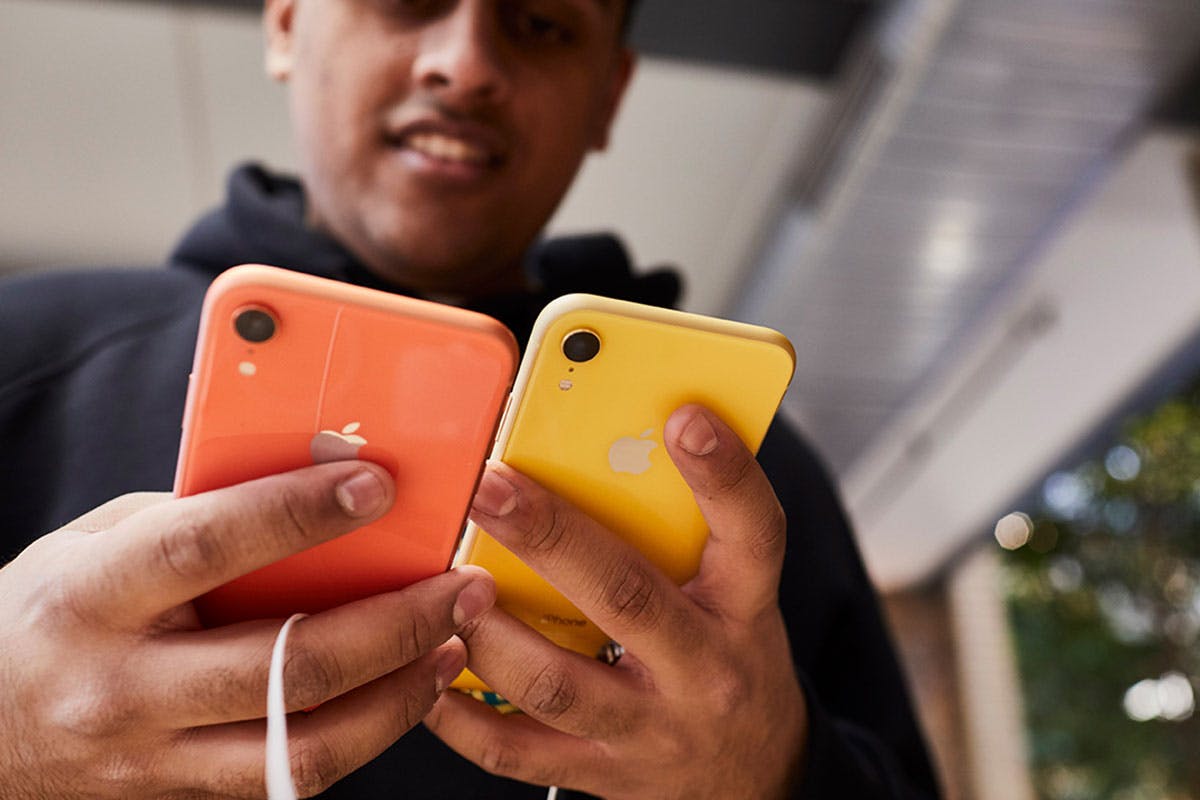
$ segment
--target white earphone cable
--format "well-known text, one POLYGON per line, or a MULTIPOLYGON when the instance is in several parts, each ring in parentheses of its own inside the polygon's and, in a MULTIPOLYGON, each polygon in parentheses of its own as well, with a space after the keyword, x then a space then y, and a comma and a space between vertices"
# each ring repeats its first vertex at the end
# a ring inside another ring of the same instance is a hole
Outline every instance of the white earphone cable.
MULTIPOLYGON (((267 721, 265 767, 265 776, 268 800, 298 800, 296 790, 291 776, 287 732, 287 720, 283 689, 283 666, 288 635, 294 622, 307 615, 297 614, 289 618, 281 627, 274 643, 269 671, 267 706, 267 721)), ((557 800, 558 786, 550 786, 545 800, 557 800)))
POLYGON ((267 699, 267 718, 265 776, 268 800, 297 800, 297 793, 291 776, 287 732, 287 720, 283 689, 283 666, 288 634, 294 622, 307 615, 297 614, 289 618, 280 629, 273 648, 269 672, 267 699))

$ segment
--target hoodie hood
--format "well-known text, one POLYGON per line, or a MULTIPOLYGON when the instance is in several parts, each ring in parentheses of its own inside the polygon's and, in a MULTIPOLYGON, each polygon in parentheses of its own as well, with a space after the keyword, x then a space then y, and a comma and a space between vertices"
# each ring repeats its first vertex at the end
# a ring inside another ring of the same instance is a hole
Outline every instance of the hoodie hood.
MULTIPOLYGON (((378 278, 333 238, 305 224, 305 192, 299 180, 271 173, 260 165, 243 165, 230 174, 225 205, 205 215, 184 237, 169 258, 172 268, 200 271, 211 278, 230 267, 244 263, 261 263, 414 297, 420 294, 378 278)), ((682 286, 676 271, 662 268, 635 275, 623 244, 609 233, 538 240, 528 251, 525 264, 533 289, 474 299, 467 307, 494 316, 509 326, 523 344, 538 313, 545 304, 566 293, 584 292, 665 307, 676 305, 682 286)))

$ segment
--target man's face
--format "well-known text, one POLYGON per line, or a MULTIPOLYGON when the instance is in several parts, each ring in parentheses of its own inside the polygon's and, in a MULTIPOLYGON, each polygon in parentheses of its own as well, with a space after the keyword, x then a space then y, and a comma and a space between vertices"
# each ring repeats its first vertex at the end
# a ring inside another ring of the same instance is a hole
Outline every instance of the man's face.
POLYGON ((605 147, 610 124, 632 67, 632 57, 619 41, 624 0, 267 0, 268 71, 290 84, 292 115, 309 203, 309 221, 331 232, 381 277, 433 292, 472 293, 512 281, 516 263, 558 204, 588 150, 605 147))

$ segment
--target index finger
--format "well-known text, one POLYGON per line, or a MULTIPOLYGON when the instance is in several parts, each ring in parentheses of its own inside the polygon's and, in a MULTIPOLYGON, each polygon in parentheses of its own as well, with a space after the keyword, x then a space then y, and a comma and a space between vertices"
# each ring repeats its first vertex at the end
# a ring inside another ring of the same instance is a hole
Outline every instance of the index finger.
POLYGON ((647 664, 672 664, 681 653, 693 652, 700 635, 691 605, 679 588, 638 550, 572 504, 502 462, 489 462, 477 491, 470 516, 474 522, 555 587, 590 620, 647 664))
POLYGON ((390 505, 395 491, 390 477, 381 467, 363 462, 347 461, 318 465, 201 494, 151 505, 125 518, 107 532, 82 540, 88 547, 81 567, 69 577, 83 601, 101 618, 138 623, 149 620, 235 578, 303 550, 349 532, 382 515, 390 505))
POLYGON ((716 415, 699 405, 686 405, 674 412, 664 427, 664 443, 678 470, 691 489, 710 530, 698 574, 689 585, 690 592, 704 594, 705 606, 745 620, 776 605, 786 539, 786 517, 769 481, 748 447, 716 415))

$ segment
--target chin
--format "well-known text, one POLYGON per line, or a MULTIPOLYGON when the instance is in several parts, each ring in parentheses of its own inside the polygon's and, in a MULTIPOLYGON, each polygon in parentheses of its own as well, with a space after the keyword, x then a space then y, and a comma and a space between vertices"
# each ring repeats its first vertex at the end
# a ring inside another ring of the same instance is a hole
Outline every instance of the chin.
POLYGON ((361 226, 354 231, 357 246, 351 248, 361 256, 374 273, 387 280, 421 291, 460 294, 473 294, 493 286, 510 285, 521 276, 521 260, 527 244, 517 233, 516 220, 505 230, 497 230, 495 224, 480 224, 480 219, 495 220, 496 214, 486 214, 475 208, 457 208, 420 198, 395 206, 378 202, 370 209, 362 207, 361 226))
POLYGON ((519 273, 519 258, 510 258, 511 268, 497 261, 494 251, 489 248, 464 248, 461 241, 445 247, 430 247, 410 248, 394 246, 377 249, 383 256, 370 262, 371 270, 386 280, 424 292, 464 295, 474 294, 510 277, 507 273, 519 273))

